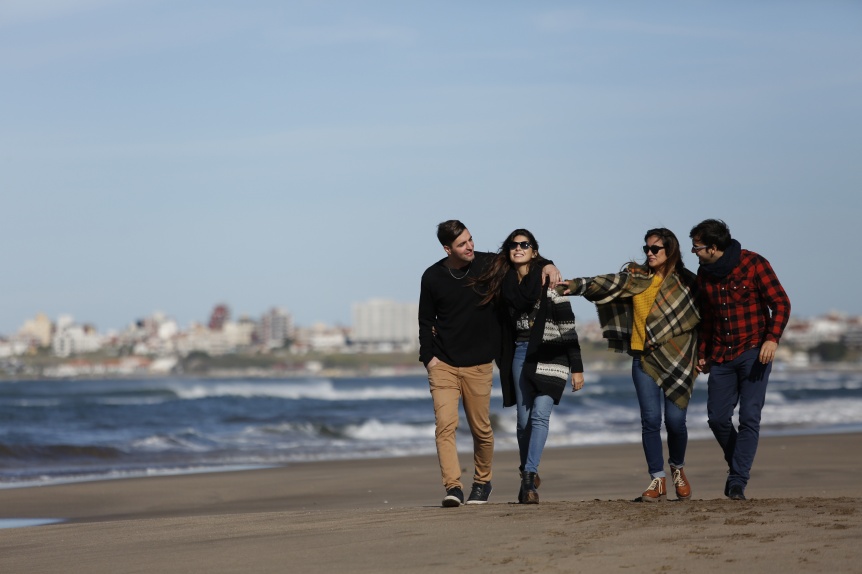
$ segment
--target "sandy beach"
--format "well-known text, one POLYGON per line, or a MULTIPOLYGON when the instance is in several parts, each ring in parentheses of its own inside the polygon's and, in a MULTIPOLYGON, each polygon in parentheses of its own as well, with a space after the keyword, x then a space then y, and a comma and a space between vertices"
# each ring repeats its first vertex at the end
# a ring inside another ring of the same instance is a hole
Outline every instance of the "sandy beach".
MULTIPOLYGON (((496 453, 491 501, 486 505, 444 509, 436 457, 422 457, 310 463, 281 468, 94 482, 0 490, 0 519, 49 518, 66 520, 57 524, 0 530, 0 571, 7 573, 58 572, 114 573, 119 572, 585 572, 597 570, 703 572, 738 570, 749 572, 850 572, 862 569, 862 434, 763 437, 745 502, 727 500, 722 495, 725 472, 718 447, 712 440, 690 442, 686 469, 693 488, 693 500, 647 504, 633 501, 648 483, 640 445, 547 449, 542 464, 541 505, 514 505, 518 488, 516 453, 496 453)), ((462 453, 462 466, 471 468, 469 455, 462 453)))

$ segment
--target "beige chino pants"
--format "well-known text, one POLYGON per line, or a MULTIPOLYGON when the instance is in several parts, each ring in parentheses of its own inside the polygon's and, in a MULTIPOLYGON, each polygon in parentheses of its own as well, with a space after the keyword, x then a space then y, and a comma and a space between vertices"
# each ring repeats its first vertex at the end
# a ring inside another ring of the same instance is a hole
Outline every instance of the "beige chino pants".
POLYGON ((463 401, 465 415, 473 438, 474 460, 474 473, 473 482, 486 483, 491 481, 494 442, 490 419, 490 399, 493 375, 492 363, 463 368, 453 367, 440 361, 429 370, 428 377, 434 405, 436 426, 435 435, 436 445, 443 483, 447 490, 455 487, 462 488, 461 471, 456 445, 456 432, 459 421, 459 399, 463 401))

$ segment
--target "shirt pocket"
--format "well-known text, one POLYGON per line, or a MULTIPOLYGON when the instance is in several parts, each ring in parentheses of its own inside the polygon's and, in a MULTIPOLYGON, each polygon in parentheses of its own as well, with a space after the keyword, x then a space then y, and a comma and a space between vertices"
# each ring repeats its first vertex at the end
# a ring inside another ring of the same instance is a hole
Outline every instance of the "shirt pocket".
POLYGON ((739 303, 745 303, 751 299, 753 287, 749 280, 741 280, 737 281, 731 281, 728 286, 728 290, 732 301, 739 303))

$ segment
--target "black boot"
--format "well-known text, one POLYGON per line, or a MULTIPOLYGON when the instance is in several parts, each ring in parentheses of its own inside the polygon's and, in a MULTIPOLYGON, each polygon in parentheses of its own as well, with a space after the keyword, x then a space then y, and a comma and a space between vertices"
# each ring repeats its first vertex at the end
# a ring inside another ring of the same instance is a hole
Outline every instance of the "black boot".
POLYGON ((539 496, 536 487, 536 481, 537 473, 525 472, 522 475, 521 491, 519 495, 519 502, 523 504, 539 504, 539 496))
MULTIPOLYGON (((524 478, 524 470, 523 466, 519 466, 519 476, 521 480, 521 486, 519 490, 518 497, 518 503, 525 503, 524 496, 523 482, 524 478)), ((539 488, 541 484, 541 480, 539 474, 535 472, 535 477, 533 482, 535 490, 539 488)))

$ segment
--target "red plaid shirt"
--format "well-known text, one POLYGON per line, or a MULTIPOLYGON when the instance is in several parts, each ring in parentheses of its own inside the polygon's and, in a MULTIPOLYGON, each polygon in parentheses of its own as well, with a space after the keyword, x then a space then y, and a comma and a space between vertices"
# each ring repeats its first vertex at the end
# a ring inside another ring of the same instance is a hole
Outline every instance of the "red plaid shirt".
POLYGON ((788 322, 791 308, 789 299, 768 261, 756 253, 742 249, 738 265, 724 278, 718 279, 699 272, 697 277, 699 305, 702 317, 699 330, 698 357, 708 362, 723 363, 733 360, 749 349, 759 348, 764 341, 778 342, 788 322))

